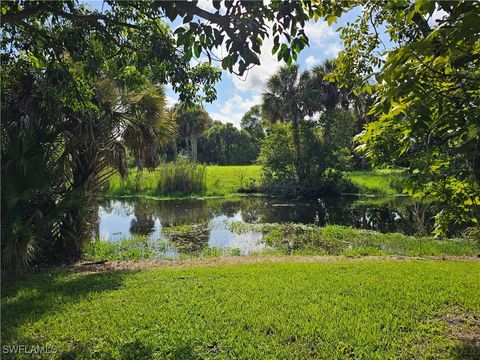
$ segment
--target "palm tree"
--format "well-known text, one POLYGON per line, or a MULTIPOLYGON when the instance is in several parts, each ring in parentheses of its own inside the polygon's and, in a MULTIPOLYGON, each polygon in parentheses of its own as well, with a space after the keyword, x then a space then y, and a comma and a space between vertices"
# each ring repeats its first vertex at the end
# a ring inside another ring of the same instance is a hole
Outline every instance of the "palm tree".
POLYGON ((196 105, 189 105, 180 103, 175 106, 175 116, 180 136, 184 138, 191 155, 191 160, 195 163, 197 160, 197 144, 198 138, 213 122, 209 115, 202 106, 196 105))
POLYGON ((112 173, 117 171, 123 176, 127 175, 126 156, 126 150, 130 150, 138 164, 153 170, 158 163, 158 148, 167 143, 174 133, 174 123, 165 116, 165 95, 162 87, 147 85, 133 92, 125 91, 118 87, 112 79, 102 78, 95 82, 94 86, 95 94, 95 102, 99 111, 92 114, 84 112, 70 114, 73 119, 78 119, 67 134, 69 148, 72 155, 71 169, 72 179, 69 189, 78 199, 82 199, 86 205, 85 210, 80 211, 67 209, 67 221, 63 222, 63 232, 60 252, 65 254, 73 260, 78 258, 81 250, 80 243, 90 235, 90 224, 93 217, 92 211, 99 189, 112 173))
POLYGON ((340 105, 343 107, 348 108, 348 94, 350 93, 350 89, 343 87, 341 88, 338 82, 330 81, 326 77, 335 71, 335 64, 333 60, 327 59, 322 64, 315 66, 312 70, 316 86, 321 90, 319 93, 319 102, 324 111, 331 111, 340 105))
POLYGON ((92 102, 95 109, 69 109, 50 96, 48 83, 41 74, 25 74, 9 84, 2 98, 2 167, 2 223, 1 232, 2 266, 19 269, 40 255, 47 255, 51 259, 57 258, 75 260, 81 255, 81 242, 91 235, 89 223, 93 222, 94 202, 102 183, 116 170, 126 176, 126 148, 130 149, 135 156, 149 167, 156 165, 157 147, 169 140, 173 132, 172 122, 163 117, 164 97, 161 87, 147 86, 133 94, 122 91, 111 79, 103 78, 94 83, 92 102))
POLYGON ((269 120, 274 121, 291 122, 292 126, 294 146, 295 150, 295 165, 297 176, 299 181, 303 181, 305 178, 304 166, 300 146, 299 122, 303 120, 305 116, 312 116, 315 110, 314 103, 316 89, 312 85, 313 79, 311 73, 306 71, 301 72, 297 63, 288 67, 282 67, 273 75, 267 80, 267 91, 262 94, 263 99, 262 110, 269 120))
POLYGON ((312 70, 313 81, 314 85, 317 90, 317 110, 323 113, 324 124, 323 124, 325 133, 328 137, 331 131, 330 113, 339 107, 346 109, 349 107, 349 96, 351 89, 344 87, 340 87, 339 83, 327 79, 328 75, 332 74, 335 69, 335 64, 333 60, 326 59, 321 65, 315 66, 312 70))

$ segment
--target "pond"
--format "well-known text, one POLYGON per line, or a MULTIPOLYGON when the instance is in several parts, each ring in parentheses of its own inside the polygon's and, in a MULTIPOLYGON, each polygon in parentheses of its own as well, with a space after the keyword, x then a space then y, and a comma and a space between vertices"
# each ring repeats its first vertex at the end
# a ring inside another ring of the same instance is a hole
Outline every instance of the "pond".
POLYGON ((328 224, 350 226, 357 228, 376 230, 382 232, 400 232, 408 235, 416 231, 413 227, 414 221, 409 199, 404 197, 379 198, 346 196, 332 198, 316 199, 309 201, 286 201, 269 197, 245 196, 246 197, 172 200, 154 200, 142 198, 128 198, 109 200, 104 200, 99 203, 98 222, 94 237, 107 241, 114 242, 140 235, 146 236, 151 246, 157 246, 156 253, 170 257, 177 257, 179 252, 198 252, 205 248, 234 249, 243 255, 263 249, 262 232, 247 231, 240 234, 231 230, 230 225, 236 222, 257 224, 268 223, 291 223, 314 224, 321 226, 328 224), (161 241, 168 239, 167 243, 161 241))

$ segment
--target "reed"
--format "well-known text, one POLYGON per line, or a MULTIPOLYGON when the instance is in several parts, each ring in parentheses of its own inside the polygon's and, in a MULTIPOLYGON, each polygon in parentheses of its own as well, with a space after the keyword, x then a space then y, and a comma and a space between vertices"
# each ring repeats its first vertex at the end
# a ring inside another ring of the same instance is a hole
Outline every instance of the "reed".
POLYGON ((206 191, 206 166, 181 160, 173 163, 167 163, 160 166, 156 172, 157 176, 157 180, 156 195, 165 196, 170 196, 175 195, 179 196, 198 195, 204 195, 206 191))
POLYGON ((173 197, 189 196, 193 195, 202 196, 206 194, 206 166, 188 162, 185 160, 181 160, 171 163, 163 163, 153 171, 146 170, 139 172, 136 170, 131 171, 127 177, 123 179, 117 174, 113 175, 108 181, 103 189, 103 194, 109 196, 127 196, 131 195, 173 197))

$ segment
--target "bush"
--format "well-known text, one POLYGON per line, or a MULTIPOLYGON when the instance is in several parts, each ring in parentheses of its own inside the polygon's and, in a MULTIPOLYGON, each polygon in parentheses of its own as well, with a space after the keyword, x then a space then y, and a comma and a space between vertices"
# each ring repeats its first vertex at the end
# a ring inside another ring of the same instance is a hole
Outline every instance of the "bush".
POLYGON ((163 164, 158 168, 158 176, 157 195, 180 195, 184 196, 189 195, 203 195, 206 190, 206 166, 190 162, 184 158, 179 158, 176 162, 163 164))
POLYGON ((345 159, 344 151, 330 145, 323 137, 322 128, 313 122, 301 122, 300 127, 300 145, 302 158, 306 176, 304 181, 299 182, 296 176, 295 165, 295 157, 291 124, 276 124, 271 126, 265 138, 262 142, 261 151, 259 158, 259 162, 262 166, 261 190, 283 196, 299 196, 311 194, 333 194, 349 192, 355 192, 356 188, 351 181, 346 178, 338 171, 328 168, 332 165, 337 165, 342 168, 339 163, 341 158, 336 155, 340 152, 345 159))

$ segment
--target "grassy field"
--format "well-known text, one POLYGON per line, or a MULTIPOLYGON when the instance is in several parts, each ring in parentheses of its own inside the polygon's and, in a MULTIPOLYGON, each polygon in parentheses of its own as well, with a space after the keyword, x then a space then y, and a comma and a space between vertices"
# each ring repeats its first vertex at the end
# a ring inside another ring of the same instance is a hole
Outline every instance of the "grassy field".
MULTIPOLYGON (((176 359, 225 358, 248 359, 278 358, 363 359, 476 359, 480 355, 478 343, 480 336, 480 261, 437 261, 365 259, 326 259, 314 262, 261 262, 242 264, 187 265, 138 271, 70 272, 55 271, 26 275, 21 281, 2 280, 2 347, 18 344, 48 346, 53 352, 36 358, 87 359, 176 359)), ((15 358, 35 358, 30 354, 21 354, 15 358)))
MULTIPOLYGON (((258 185, 260 177, 261 166, 249 165, 247 166, 206 166, 206 187, 205 196, 226 196, 235 194, 243 190, 248 190, 258 185)), ((122 180, 119 175, 114 175, 109 181, 103 192, 104 195, 111 196, 139 195, 152 196, 159 196, 157 188, 159 173, 158 169, 152 172, 144 170, 139 182, 137 179, 137 170, 132 168, 126 180, 122 180)), ((160 197, 170 197, 160 195, 160 197)))
POLYGON ((215 165, 213 166, 207 166, 207 195, 211 196, 222 195, 228 195, 236 193, 240 190, 243 190, 258 186, 260 180, 261 166, 254 165, 240 166, 219 166, 215 165))
POLYGON ((359 192, 365 194, 388 195, 393 195, 401 192, 401 188, 402 170, 394 169, 375 169, 370 171, 359 171, 345 172, 345 174, 354 184, 358 186, 360 190, 359 192))
MULTIPOLYGON (((261 167, 256 165, 234 166, 224 166, 212 165, 206 167, 206 188, 205 193, 201 196, 229 196, 241 192, 249 192, 254 191, 259 186, 261 171, 261 167)), ((119 175, 114 175, 109 181, 103 192, 104 195, 111 196, 139 195, 163 197, 165 198, 180 197, 177 195, 160 195, 157 188, 158 184, 159 173, 158 169, 152 172, 145 170, 139 180, 137 180, 137 170, 132 168, 126 180, 122 180, 119 175)), ((353 183, 359 187, 359 192, 365 194, 388 195, 393 195, 401 192, 401 170, 387 169, 376 169, 371 171, 361 171, 345 172, 345 174, 353 183)))

